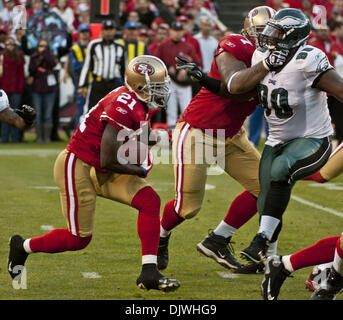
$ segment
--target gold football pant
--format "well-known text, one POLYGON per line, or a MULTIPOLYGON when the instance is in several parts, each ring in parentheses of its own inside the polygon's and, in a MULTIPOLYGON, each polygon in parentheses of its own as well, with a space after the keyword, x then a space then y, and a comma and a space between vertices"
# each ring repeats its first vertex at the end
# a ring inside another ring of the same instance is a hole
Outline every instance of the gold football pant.
POLYGON ((336 177, 343 172, 343 141, 332 153, 327 163, 320 169, 320 173, 323 178, 328 181, 329 181, 336 177))
POLYGON ((67 150, 63 150, 58 156, 55 162, 54 171, 54 178, 59 190, 61 203, 63 214, 67 221, 69 231, 75 236, 86 237, 91 235, 93 231, 96 197, 99 196, 125 204, 130 205, 135 194, 140 190, 148 185, 145 180, 137 176, 112 173, 101 173, 95 170, 96 169, 86 163, 67 150))
POLYGON ((202 130, 191 127, 187 122, 181 122, 176 125, 173 135, 173 158, 176 195, 174 205, 176 213, 183 218, 191 218, 199 212, 204 197, 207 174, 207 170, 214 161, 210 156, 217 157, 222 156, 223 161, 218 162, 224 171, 238 182, 248 191, 252 194, 257 197, 260 189, 258 175, 260 156, 259 152, 255 149, 249 141, 243 128, 240 132, 231 138, 221 140, 205 134, 202 130), (222 150, 223 154, 219 154, 217 150, 222 150))

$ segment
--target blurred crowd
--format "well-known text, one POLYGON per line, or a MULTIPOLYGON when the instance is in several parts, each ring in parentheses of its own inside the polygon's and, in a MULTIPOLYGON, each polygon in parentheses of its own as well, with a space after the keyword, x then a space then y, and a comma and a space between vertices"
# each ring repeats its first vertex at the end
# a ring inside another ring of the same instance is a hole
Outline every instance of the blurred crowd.
MULTIPOLYGON (((184 72, 178 72, 175 67, 174 56, 180 54, 202 66, 208 73, 219 38, 223 38, 226 28, 218 19, 216 2, 208 0, 182 0, 160 1, 155 5, 153 1, 143 0, 135 0, 119 1, 119 24, 114 21, 108 25, 91 23, 91 0, 0 0, 0 85, 8 95, 12 108, 16 108, 25 103, 34 106, 37 111, 37 119, 35 127, 38 142, 60 141, 59 130, 62 126, 69 136, 87 110, 83 107, 90 92, 89 88, 79 88, 79 79, 83 68, 88 45, 93 40, 104 37, 104 33, 114 34, 115 40, 125 47, 125 65, 135 56, 142 54, 153 54, 168 62, 168 66, 174 88, 167 114, 163 110, 155 116, 154 123, 174 125, 177 118, 183 111, 199 88, 193 85, 184 72), (16 19, 21 5, 26 8, 26 21, 16 19), (66 106, 71 110, 72 114, 65 115, 66 106), (107 32, 108 28, 115 32, 107 32), (85 89, 84 95, 80 90, 85 89)), ((17 130, 1 124, 1 139, 2 143, 23 141, 23 134, 17 130)), ((94 82, 101 77, 97 76, 94 82)))
MULTIPOLYGON (((166 110, 161 110, 152 120, 153 126, 161 126, 165 128, 173 128, 177 119, 200 88, 190 80, 184 70, 176 70, 175 56, 179 55, 200 65, 203 71, 208 72, 219 41, 225 36, 232 33, 218 15, 219 9, 218 2, 214 0, 121 0, 119 4, 119 21, 105 21, 101 24, 94 24, 91 20, 91 0, 0 0, 0 87, 7 93, 12 107, 16 108, 25 103, 33 106, 37 111, 37 119, 35 127, 36 139, 37 143, 61 140, 59 133, 62 127, 69 137, 89 109, 84 107, 91 101, 91 84, 109 79, 99 74, 92 78, 92 69, 84 67, 86 56, 90 43, 100 38, 120 43, 125 51, 125 65, 135 56, 143 54, 152 54, 162 59, 167 66, 171 79, 172 94, 166 110), (21 15, 20 8, 26 8, 26 19, 21 15), (88 75, 81 81, 82 70, 88 75)), ((277 10, 286 7, 299 8, 307 14, 313 25, 313 31, 309 40, 309 44, 319 47, 328 55, 330 61, 338 70, 343 69, 343 0, 267 0, 266 4, 277 10), (322 13, 324 7, 326 12, 322 13)), ((329 97, 331 113, 336 125, 336 134, 341 141, 343 126, 337 123, 343 119, 340 103, 333 97, 329 97)), ((23 142, 23 134, 17 130, 1 123, 1 143, 14 142, 23 142)), ((263 112, 257 109, 255 122, 251 124, 251 141, 257 146, 263 126, 263 112)), ((119 79, 116 84, 121 85, 124 79, 119 79)), ((118 77, 124 77, 122 72, 118 77)))

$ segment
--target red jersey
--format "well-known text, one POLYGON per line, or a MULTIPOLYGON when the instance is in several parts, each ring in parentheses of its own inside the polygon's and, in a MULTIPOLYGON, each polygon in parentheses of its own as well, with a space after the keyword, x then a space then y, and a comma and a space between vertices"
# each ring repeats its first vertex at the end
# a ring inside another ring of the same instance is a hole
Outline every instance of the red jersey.
MULTIPOLYGON (((216 135, 216 129, 225 129, 225 137, 231 137, 239 132, 245 120, 255 109, 259 102, 257 98, 248 102, 239 102, 230 100, 216 95, 202 87, 198 94, 192 100, 178 121, 185 121, 193 127, 201 129, 214 129, 214 135, 216 135)), ((238 34, 232 34, 223 38, 218 45, 215 56, 219 55, 222 51, 228 51, 237 59, 243 61, 247 67, 251 67, 251 59, 256 45, 243 36, 238 34)), ((216 79, 221 79, 215 59, 214 58, 208 75, 216 79)))
POLYGON ((151 110, 131 92, 124 86, 114 90, 108 94, 86 114, 83 120, 79 125, 78 128, 72 137, 66 149, 73 153, 79 158, 85 162, 93 166, 98 170, 102 172, 107 172, 100 167, 100 151, 102 136, 107 122, 120 130, 124 129, 136 131, 142 127, 142 122, 147 124, 151 117, 155 112, 151 110))

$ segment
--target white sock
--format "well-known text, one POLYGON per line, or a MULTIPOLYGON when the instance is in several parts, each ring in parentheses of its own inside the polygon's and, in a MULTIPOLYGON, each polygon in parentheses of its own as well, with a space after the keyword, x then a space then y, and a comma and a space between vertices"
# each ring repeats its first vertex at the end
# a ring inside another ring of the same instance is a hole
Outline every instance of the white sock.
POLYGON ((169 236, 171 232, 172 231, 169 231, 165 230, 161 225, 160 227, 160 237, 164 238, 165 237, 169 236))
POLYGON ((335 249, 335 253, 333 263, 333 267, 342 277, 343 275, 343 267, 342 258, 338 255, 337 250, 338 249, 335 249))
POLYGON ((142 258, 142 264, 157 264, 157 256, 155 255, 143 255, 142 258))
POLYGON ((237 229, 229 225, 224 221, 221 221, 220 223, 213 232, 217 235, 223 236, 223 237, 227 238, 233 235, 237 230, 237 229))
POLYGON ((274 241, 276 242, 270 243, 270 244, 267 251, 267 256, 277 255, 277 246, 278 240, 274 241))
POLYGON ((261 217, 259 231, 258 229, 258 233, 265 233, 266 237, 269 239, 270 241, 276 229, 280 222, 280 220, 274 217, 265 215, 262 215, 261 217))
POLYGON ((23 247, 26 253, 32 253, 32 251, 30 247, 30 239, 26 239, 25 241, 24 239, 23 247))
POLYGON ((287 271, 288 270, 289 272, 293 272, 294 270, 291 263, 290 259, 291 255, 286 255, 288 256, 282 256, 282 261, 287 271))

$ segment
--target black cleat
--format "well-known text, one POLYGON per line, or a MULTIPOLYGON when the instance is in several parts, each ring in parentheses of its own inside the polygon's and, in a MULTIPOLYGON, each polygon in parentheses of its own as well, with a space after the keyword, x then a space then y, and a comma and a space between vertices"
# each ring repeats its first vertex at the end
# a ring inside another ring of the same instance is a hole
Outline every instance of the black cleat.
POLYGON ((157 269, 159 270, 163 270, 167 268, 169 261, 169 256, 168 247, 169 239, 171 234, 170 234, 166 237, 160 237, 159 245, 158 249, 157 258, 157 269))
POLYGON ((264 264, 262 263, 257 264, 255 263, 248 263, 241 266, 241 267, 235 270, 234 269, 234 273, 241 274, 259 274, 264 272, 264 264))
POLYGON ((160 290, 164 292, 169 292, 177 290, 180 286, 180 282, 174 279, 170 279, 162 275, 157 269, 155 264, 147 264, 143 266, 142 271, 139 277, 137 278, 136 283, 139 288, 145 290, 149 290, 153 289, 156 290, 160 290))
POLYGON ((266 259, 266 254, 269 244, 269 242, 267 238, 264 233, 258 233, 254 238, 248 247, 242 251, 241 252, 241 257, 249 261, 251 261, 257 264, 262 263, 264 262, 262 261, 266 259))
POLYGON ((197 244, 197 250, 204 255, 215 260, 218 263, 228 269, 238 269, 243 265, 235 259, 233 255, 233 250, 232 246, 228 246, 232 237, 226 238, 222 236, 217 235, 212 231, 203 241, 197 244))
POLYGON ((343 276, 338 273, 332 266, 329 273, 329 274, 326 280, 327 281, 322 281, 319 288, 315 291, 311 298, 311 300, 335 300, 337 295, 343 290, 343 276))
POLYGON ((261 293, 264 300, 277 300, 281 287, 286 278, 290 276, 291 272, 287 270, 281 260, 281 256, 269 256, 266 261, 265 266, 265 271, 263 279, 261 285, 261 293))
POLYGON ((23 247, 23 243, 25 239, 24 239, 19 235, 15 235, 10 238, 9 244, 10 248, 8 260, 8 271, 12 278, 13 279, 19 280, 21 278, 21 274, 24 267, 24 265, 28 255, 25 251, 23 247))

